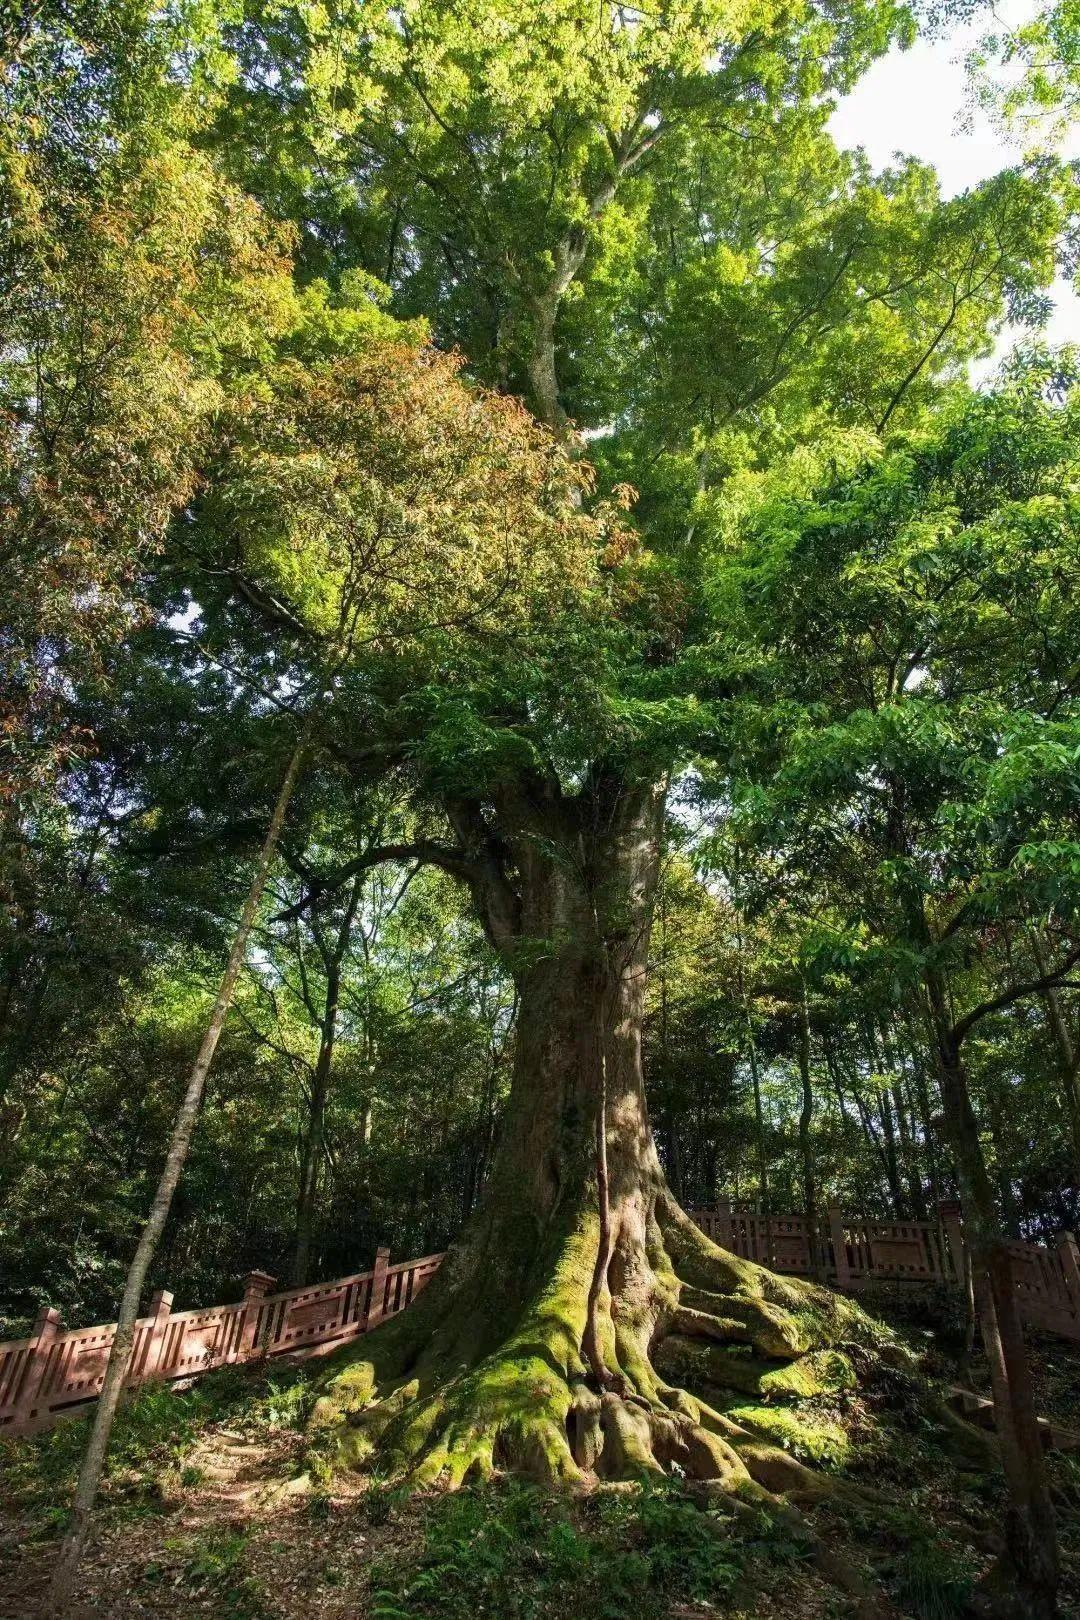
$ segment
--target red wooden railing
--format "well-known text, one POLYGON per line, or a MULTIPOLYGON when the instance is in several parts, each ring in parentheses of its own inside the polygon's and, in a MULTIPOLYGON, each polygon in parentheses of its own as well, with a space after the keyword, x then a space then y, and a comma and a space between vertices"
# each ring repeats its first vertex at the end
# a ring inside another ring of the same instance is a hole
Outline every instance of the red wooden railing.
MULTIPOLYGON (((220 1366, 277 1356, 321 1353, 365 1332, 386 1317, 404 1309, 423 1288, 442 1260, 441 1254, 391 1265, 388 1250, 378 1250, 373 1270, 319 1285, 271 1293, 274 1278, 260 1271, 249 1273, 241 1302, 173 1314, 171 1293, 160 1291, 152 1299, 149 1315, 138 1322, 127 1386, 132 1387, 151 1379, 170 1380, 187 1378, 220 1366)), ((25 1433, 48 1425, 58 1417, 78 1409, 99 1394, 116 1324, 62 1331, 58 1311, 46 1308, 39 1313, 31 1338, 0 1344, 0 1434, 25 1433)))
MULTIPOLYGON (((841 1289, 858 1289, 872 1281, 903 1280, 959 1286, 965 1282, 965 1244, 958 1203, 944 1203, 936 1221, 878 1221, 847 1215, 834 1205, 823 1211, 814 1240, 819 1272, 841 1289)), ((1054 1247, 1016 1240, 1008 1245, 1022 1315, 1028 1323, 1080 1341, 1080 1251, 1073 1233, 1061 1233, 1054 1247)), ((738 1255, 786 1273, 812 1276, 811 1239, 805 1215, 762 1215, 722 1200, 714 1209, 692 1212, 694 1219, 715 1242, 738 1255)))
MULTIPOLYGON (((369 1330, 381 1320, 407 1307, 438 1268, 442 1254, 390 1265, 388 1249, 380 1249, 373 1270, 312 1287, 269 1293, 275 1279, 260 1271, 249 1273, 241 1302, 173 1314, 171 1293, 156 1293, 148 1316, 138 1322, 128 1384, 187 1378, 220 1366, 279 1356, 321 1354, 369 1330)), ((819 1272, 841 1289, 858 1289, 875 1279, 963 1285, 966 1261, 959 1205, 942 1204, 937 1221, 884 1222, 846 1215, 834 1206, 825 1211, 814 1238, 819 1272)), ((79 1409, 99 1393, 116 1324, 64 1331, 56 1310, 41 1310, 30 1338, 0 1344, 0 1435, 31 1432, 79 1409)), ((1023 1316, 1029 1323, 1080 1341, 1080 1255, 1074 1235, 1065 1233, 1053 1248, 1026 1242, 1010 1242, 1009 1249, 1023 1316)), ((805 1215, 761 1215, 723 1201, 714 1208, 691 1213, 704 1232, 733 1253, 789 1274, 811 1275, 811 1237, 805 1215)))

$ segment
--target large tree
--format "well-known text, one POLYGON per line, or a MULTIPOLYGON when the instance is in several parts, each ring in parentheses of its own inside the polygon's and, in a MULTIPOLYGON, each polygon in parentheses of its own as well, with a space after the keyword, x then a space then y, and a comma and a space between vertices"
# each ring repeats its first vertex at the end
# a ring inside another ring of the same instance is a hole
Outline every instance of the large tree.
MULTIPOLYGON (((158 585, 164 613, 182 604, 200 640, 183 679, 216 659, 229 704, 242 686, 260 726, 314 691, 331 690, 317 750, 359 790, 390 772, 411 797, 407 834, 305 862, 303 893, 284 910, 326 923, 350 883, 377 861, 427 861, 461 882, 519 1000, 515 1069, 498 1155, 483 1201, 420 1304, 365 1345, 365 1359, 333 1379, 322 1415, 348 1418, 346 1449, 452 1482, 510 1460, 565 1479, 678 1466, 735 1488, 818 1488, 793 1460, 702 1405, 681 1386, 690 1366, 721 1382, 729 1350, 796 1366, 795 1388, 838 1373, 839 1358, 815 1354, 843 1338, 873 1343, 878 1333, 853 1306, 725 1255, 701 1235, 673 1198, 652 1141, 640 1066, 645 977, 670 782, 689 764, 731 760, 727 602, 714 586, 732 537, 723 516, 732 479, 808 442, 861 443, 918 421, 1008 318, 1038 320, 1071 201, 1067 178, 1048 160, 942 202, 931 171, 907 161, 875 179, 862 157, 838 152, 825 131, 833 97, 912 23, 888 0, 670 4, 657 13, 606 4, 289 3, 252 1, 222 37, 238 68, 222 74, 206 143, 240 183, 297 230, 303 285, 250 383, 222 398, 194 500, 180 499, 158 585), (471 392, 447 352, 456 345, 471 376, 499 393, 471 392), (580 430, 591 434, 600 494, 581 454, 580 430), (428 319, 436 348, 395 318, 428 319), (389 287, 394 314, 381 313, 375 276, 389 287)), ((198 787, 189 806, 192 840, 208 832, 198 787)), ((171 53, 168 83, 184 79, 185 54, 171 53)))
MULTIPOLYGON (((520 999, 515 1073, 497 1161, 484 1202, 418 1307, 372 1342, 383 1398, 366 1363, 341 1376, 323 1411, 349 1411, 357 1453, 374 1444, 424 1478, 460 1478, 510 1456, 562 1478, 674 1463, 739 1484, 800 1480, 797 1465, 704 1410, 679 1386, 691 1339, 793 1361, 838 1338, 873 1332, 850 1306, 727 1256, 700 1235, 670 1193, 651 1137, 640 1066, 645 970, 670 780, 686 764, 721 747, 725 682, 707 648, 722 631, 704 582, 726 544, 714 508, 730 474, 841 424, 872 436, 916 419, 1007 317, 1038 319, 1068 205, 1067 181, 1051 163, 1005 173, 973 192, 943 203, 931 171, 907 161, 875 180, 861 156, 838 153, 824 129, 834 95, 912 24, 894 4, 672 4, 655 13, 614 5, 413 4, 400 9, 357 0, 343 7, 252 4, 231 38, 241 67, 216 127, 225 159, 270 208, 300 223, 304 271, 336 278, 355 267, 386 280, 401 314, 428 316, 439 343, 459 346, 475 376, 521 398, 557 437, 589 429, 605 486, 636 485, 636 541, 613 531, 591 580, 544 623, 508 618, 506 631, 403 658, 366 649, 340 711, 338 749, 364 773, 380 758, 409 773, 426 836, 381 852, 439 864, 463 883, 520 999)), ((266 561, 243 494, 225 522, 250 602, 274 603, 309 634, 312 587, 266 561)), ((291 440, 324 450, 349 434, 345 397, 334 410, 306 411, 291 440)), ((315 872, 301 905, 313 906, 381 854, 367 848, 315 872)))

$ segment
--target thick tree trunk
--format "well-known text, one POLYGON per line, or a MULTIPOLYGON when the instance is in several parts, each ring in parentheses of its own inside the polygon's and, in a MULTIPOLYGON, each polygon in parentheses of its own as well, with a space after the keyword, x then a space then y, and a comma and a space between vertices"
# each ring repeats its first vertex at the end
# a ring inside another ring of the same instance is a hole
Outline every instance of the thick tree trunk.
POLYGON ((603 836, 571 838, 553 851, 524 850, 520 857, 521 929, 504 954, 518 983, 519 1001, 514 1072, 489 1204, 515 1210, 533 1257, 536 1237, 563 1213, 596 1199, 596 1126, 604 1092, 610 1216, 616 1252, 632 1231, 634 1242, 643 1240, 647 1205, 664 1183, 647 1118, 641 1060, 641 1044, 650 915, 659 866, 662 796, 650 790, 629 803, 620 797, 603 836))
POLYGON ((749 1496, 763 1488, 813 1496, 829 1489, 820 1477, 683 1386, 732 1391, 771 1368, 782 1379, 798 1361, 800 1393, 821 1370, 813 1351, 843 1341, 873 1342, 859 1309, 810 1284, 784 1279, 720 1250, 682 1213, 668 1188, 650 1131, 642 1077, 641 1042, 649 921, 659 862, 662 797, 656 790, 618 788, 575 808, 573 818, 549 806, 541 838, 534 814, 507 809, 500 838, 513 847, 512 892, 482 860, 491 823, 458 816, 487 929, 517 981, 519 1010, 513 1079, 492 1174, 478 1210, 418 1302, 356 1347, 351 1366, 331 1376, 314 1421, 335 1426, 342 1457, 356 1467, 373 1458, 382 1472, 453 1485, 497 1467, 516 1467, 565 1481, 679 1470, 749 1496))

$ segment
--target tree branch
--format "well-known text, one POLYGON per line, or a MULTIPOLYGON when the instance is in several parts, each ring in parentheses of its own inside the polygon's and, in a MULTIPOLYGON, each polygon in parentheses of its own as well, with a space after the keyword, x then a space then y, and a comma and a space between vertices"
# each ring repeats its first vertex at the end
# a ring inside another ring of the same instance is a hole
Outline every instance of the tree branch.
POLYGON ((300 900, 273 918, 273 922, 286 922, 296 920, 307 910, 319 904, 325 895, 337 889, 359 873, 388 861, 415 860, 422 864, 435 865, 467 881, 476 875, 466 852, 429 840, 418 840, 411 842, 397 842, 374 846, 325 877, 311 880, 300 900))
POLYGON ((996 997, 979 1004, 955 1024, 951 1033, 954 1045, 958 1049, 974 1025, 985 1017, 1010 1005, 1028 995, 1069 984, 1067 975, 1080 959, 1080 945, 1070 953, 1059 967, 1040 977, 1013 985, 996 997))

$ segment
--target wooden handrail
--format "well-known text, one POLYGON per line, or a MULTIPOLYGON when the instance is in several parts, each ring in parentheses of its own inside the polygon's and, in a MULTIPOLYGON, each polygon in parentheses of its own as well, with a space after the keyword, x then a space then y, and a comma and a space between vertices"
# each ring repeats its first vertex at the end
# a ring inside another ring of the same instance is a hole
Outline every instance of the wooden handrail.
MULTIPOLYGON (((240 1302, 173 1313, 171 1293, 155 1294, 150 1315, 137 1322, 128 1388, 151 1380, 188 1379, 220 1366, 283 1356, 298 1357, 321 1353, 365 1332, 378 1321, 407 1307, 430 1279, 443 1257, 438 1254, 389 1265, 389 1250, 379 1250, 374 1269, 324 1283, 270 1292, 275 1279, 264 1272, 248 1273, 240 1302)), ((43 1308, 30 1338, 0 1343, 0 1435, 26 1434, 84 1408, 100 1391, 116 1323, 63 1331, 57 1311, 43 1308)))
MULTIPOLYGON (((965 1285, 966 1258, 959 1204, 948 1202, 940 1205, 937 1220, 886 1221, 845 1214, 836 1205, 828 1208, 825 1221, 818 1221, 818 1245, 827 1278, 838 1288, 857 1290, 869 1283, 884 1281, 919 1282, 954 1287, 965 1285)), ((1022 1316, 1031 1324, 1080 1341, 1080 1254, 1074 1234, 1065 1232, 1053 1247, 1025 1241, 1010 1242, 1008 1248, 1022 1316)), ((688 1212, 713 1240, 741 1257, 763 1263, 771 1241, 773 1270, 796 1275, 812 1276, 808 1227, 804 1214, 771 1214, 768 1219, 746 1207, 720 1201, 713 1209, 688 1212)))
MULTIPOLYGON (((440 1265, 442 1253, 390 1264, 388 1250, 380 1249, 373 1269, 319 1284, 270 1292, 275 1279, 262 1271, 248 1273, 240 1302, 173 1313, 171 1293, 155 1294, 149 1315, 137 1323, 128 1387, 152 1380, 188 1379, 219 1366, 276 1357, 322 1354, 371 1329, 381 1320, 408 1307, 440 1265)), ((86 1407, 100 1389, 116 1324, 63 1331, 57 1311, 43 1307, 28 1338, 0 1343, 0 1436, 30 1432, 86 1407)), ((847 1215, 832 1205, 817 1223, 818 1261, 836 1287, 856 1290, 878 1280, 963 1285, 965 1261, 959 1206, 942 1204, 936 1221, 882 1221, 847 1215)), ((1022 1315, 1029 1323, 1080 1341, 1080 1252, 1072 1233, 1063 1233, 1054 1247, 1020 1241, 1008 1245, 1022 1315)), ((737 1255, 763 1263, 771 1245, 773 1268, 785 1274, 812 1275, 807 1218, 799 1213, 765 1217, 723 1201, 713 1208, 689 1213, 708 1236, 737 1255)))

